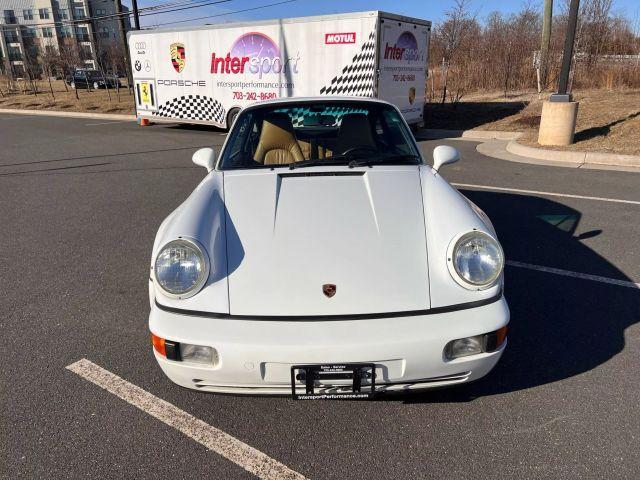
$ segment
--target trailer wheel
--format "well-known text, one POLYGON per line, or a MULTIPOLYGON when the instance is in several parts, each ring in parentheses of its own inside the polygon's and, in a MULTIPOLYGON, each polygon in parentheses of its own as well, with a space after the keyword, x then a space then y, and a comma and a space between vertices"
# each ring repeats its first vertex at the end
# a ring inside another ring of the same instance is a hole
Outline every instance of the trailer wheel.
POLYGON ((227 130, 230 130, 234 123, 237 116, 241 109, 237 108, 233 108, 228 112, 227 119, 227 130))

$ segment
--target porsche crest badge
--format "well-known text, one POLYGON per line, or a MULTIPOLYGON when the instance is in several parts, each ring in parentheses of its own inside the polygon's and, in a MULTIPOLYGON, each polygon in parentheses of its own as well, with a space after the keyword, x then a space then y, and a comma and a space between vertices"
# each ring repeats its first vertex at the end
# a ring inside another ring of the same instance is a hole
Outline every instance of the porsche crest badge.
POLYGON ((327 297, 330 298, 334 296, 336 294, 337 288, 335 284, 324 284, 322 287, 323 294, 327 297))
POLYGON ((174 43, 170 45, 170 49, 171 59, 173 66, 177 73, 181 73, 184 68, 186 60, 185 49, 184 44, 180 43, 174 43))

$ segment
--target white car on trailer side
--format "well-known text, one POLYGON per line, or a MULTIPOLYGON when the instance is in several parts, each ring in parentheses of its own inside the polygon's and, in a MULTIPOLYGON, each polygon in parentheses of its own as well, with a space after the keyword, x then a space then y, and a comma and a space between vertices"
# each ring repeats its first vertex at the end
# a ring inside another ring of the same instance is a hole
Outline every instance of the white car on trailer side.
POLYGON ((324 97, 267 101, 243 109, 233 126, 217 160, 212 148, 196 151, 192 160, 209 171, 202 183, 160 226, 153 247, 149 288, 151 309, 149 322, 156 360, 169 378, 183 387, 212 392, 264 394, 292 394, 298 398, 361 398, 388 391, 401 391, 458 384, 478 379, 490 372, 504 351, 509 311, 503 295, 503 252, 488 217, 438 174, 440 166, 458 160, 458 152, 449 146, 435 148, 433 168, 424 161, 405 120, 395 106, 375 99, 324 97))

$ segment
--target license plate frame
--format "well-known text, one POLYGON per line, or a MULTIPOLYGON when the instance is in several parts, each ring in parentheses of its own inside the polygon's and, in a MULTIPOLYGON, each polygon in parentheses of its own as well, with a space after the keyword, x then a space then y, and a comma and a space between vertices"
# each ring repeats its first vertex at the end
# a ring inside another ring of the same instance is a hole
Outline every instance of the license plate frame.
POLYGON ((340 363, 338 364, 315 364, 293 365, 291 369, 291 392, 293 400, 364 400, 374 398, 376 393, 376 366, 372 363, 340 363), (351 380, 351 391, 344 391, 332 393, 316 393, 315 380, 351 380), (304 381, 305 394, 298 393, 296 389, 300 387, 300 381, 304 381), (363 380, 368 380, 368 385, 363 385, 363 380), (363 391, 363 386, 367 388, 367 391, 363 391))

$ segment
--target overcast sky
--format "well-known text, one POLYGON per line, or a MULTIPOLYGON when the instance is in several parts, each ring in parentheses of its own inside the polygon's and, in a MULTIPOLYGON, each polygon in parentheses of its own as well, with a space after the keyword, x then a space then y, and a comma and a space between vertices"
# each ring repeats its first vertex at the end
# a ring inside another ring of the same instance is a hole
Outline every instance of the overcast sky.
MULTIPOLYGON (((180 2, 179 9, 188 6, 201 5, 197 8, 191 8, 173 12, 141 16, 141 26, 153 26, 175 21, 194 20, 172 25, 166 25, 166 27, 267 19, 373 10, 381 10, 429 20, 437 22, 443 19, 446 13, 455 3, 451 0, 429 1, 431 0, 298 0, 249 11, 239 12, 241 10, 251 9, 284 1, 282 0, 231 0, 214 5, 204 0, 191 0, 191 4, 184 0, 138 0, 139 8, 168 3, 180 2)), ((509 13, 519 10, 523 2, 515 0, 471 0, 470 11, 481 19, 493 11, 509 13)), ((630 18, 636 25, 640 25, 640 0, 613 0, 613 10, 630 18)), ((566 0, 555 0, 554 7, 557 12, 565 5, 566 0)), ((530 5, 541 8, 542 0, 533 0, 530 5)), ((130 0, 123 0, 123 3, 130 6, 130 0)))

